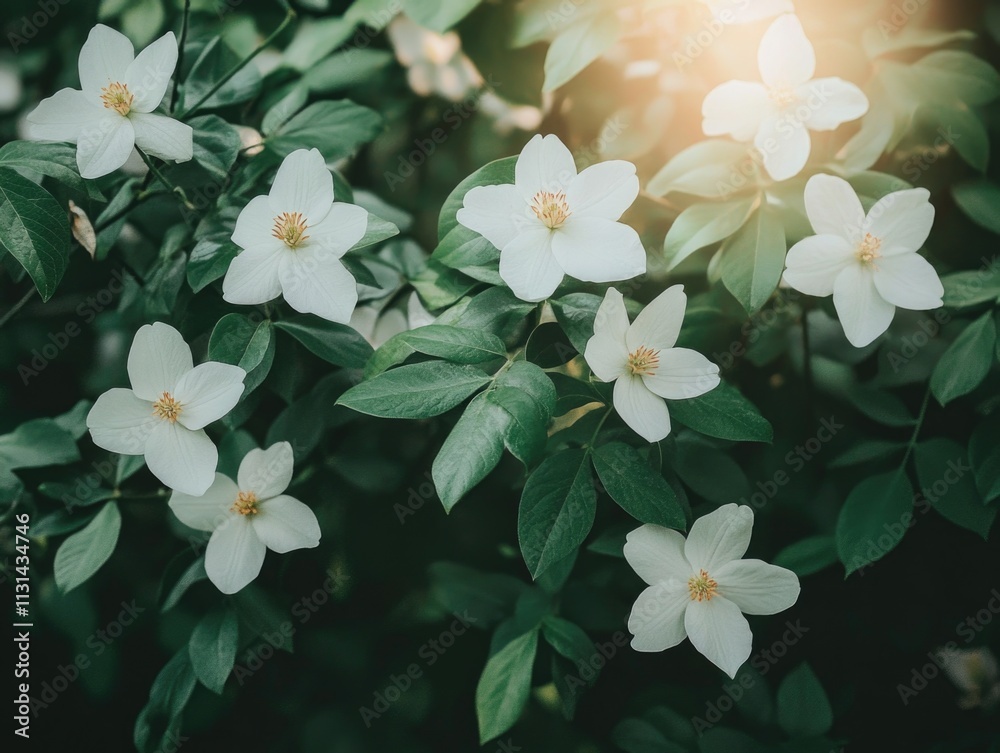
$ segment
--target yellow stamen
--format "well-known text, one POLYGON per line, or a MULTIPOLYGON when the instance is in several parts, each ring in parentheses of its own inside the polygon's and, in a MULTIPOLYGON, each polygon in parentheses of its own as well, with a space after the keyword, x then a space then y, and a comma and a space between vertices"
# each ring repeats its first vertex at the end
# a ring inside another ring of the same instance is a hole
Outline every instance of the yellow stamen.
POLYGON ((642 346, 629 354, 627 361, 627 368, 632 375, 653 375, 659 365, 659 351, 642 346))
POLYGON ((786 107, 797 101, 797 96, 794 90, 788 87, 772 87, 768 89, 768 96, 773 103, 780 107, 786 107))
POLYGON ((182 405, 168 392, 163 392, 161 397, 153 403, 153 414, 162 420, 166 420, 172 423, 176 422, 183 409, 182 405))
POLYGON ((236 500, 230 509, 231 511, 244 516, 258 514, 257 501, 256 495, 252 492, 246 492, 240 491, 236 500))
POLYGON ((295 249, 310 237, 304 233, 307 229, 306 219, 301 212, 285 212, 274 219, 273 236, 284 242, 290 248, 295 249))
POLYGON ((129 92, 127 85, 118 82, 114 82, 101 89, 101 99, 104 104, 105 108, 112 109, 124 116, 129 114, 135 96, 129 92))
POLYGON ((560 228, 564 224, 571 214, 564 192, 554 192, 540 191, 533 197, 531 208, 540 221, 550 229, 560 228))
POLYGON ((882 256, 879 252, 882 245, 882 240, 867 232, 864 238, 859 245, 856 254, 857 257, 863 264, 875 266, 873 262, 882 256))
POLYGON ((688 582, 691 601, 709 601, 717 594, 718 588, 718 583, 708 575, 708 574, 703 568, 698 574, 691 577, 688 582))

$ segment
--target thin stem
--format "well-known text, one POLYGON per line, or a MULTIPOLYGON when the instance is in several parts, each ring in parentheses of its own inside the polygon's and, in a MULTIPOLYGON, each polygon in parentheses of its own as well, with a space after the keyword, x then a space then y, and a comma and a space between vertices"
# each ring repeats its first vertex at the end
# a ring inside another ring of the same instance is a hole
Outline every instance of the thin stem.
POLYGON ((604 424, 613 411, 614 407, 609 405, 594 431, 591 438, 587 444, 587 453, 591 452, 598 435, 604 424))
POLYGON ((812 365, 812 356, 808 317, 808 307, 803 308, 801 323, 802 333, 803 361, 803 376, 805 384, 807 402, 810 407, 813 405, 813 399, 815 386, 812 365))
POLYGON ((235 65, 193 105, 187 108, 177 117, 182 119, 197 111, 203 105, 223 86, 261 52, 272 43, 296 16, 295 11, 288 6, 286 15, 281 24, 247 57, 235 65))
POLYGON ((172 192, 175 193, 188 209, 193 210, 195 207, 188 199, 183 189, 171 183, 159 169, 145 152, 137 147, 136 150, 140 155, 152 174, 164 185, 172 192))
POLYGON ((169 106, 169 112, 173 113, 177 102, 179 82, 181 76, 186 42, 188 31, 190 8, 190 0, 185 0, 182 21, 181 33, 178 45, 178 56, 174 76, 173 86, 169 106))
POLYGON ((916 424, 907 446, 906 452, 901 464, 901 470, 905 471, 906 465, 912 452, 916 446, 917 440, 923 424, 929 404, 931 393, 930 383, 928 383, 918 415, 916 424))
POLYGON ((0 327, 4 326, 8 321, 16 315, 19 310, 29 302, 36 292, 36 288, 33 284, 32 286, 19 301, 12 306, 0 319, 0 327))

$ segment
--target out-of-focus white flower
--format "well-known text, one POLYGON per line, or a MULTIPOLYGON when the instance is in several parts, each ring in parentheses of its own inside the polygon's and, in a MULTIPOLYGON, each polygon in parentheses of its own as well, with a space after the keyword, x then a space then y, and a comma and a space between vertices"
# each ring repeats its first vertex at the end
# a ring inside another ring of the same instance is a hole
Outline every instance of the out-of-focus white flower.
POLYGON ((9 112, 15 109, 20 103, 23 89, 19 69, 14 65, 3 60, 0 64, 0 112, 9 112))
POLYGON ((350 322, 350 326, 360 333, 376 349, 395 335, 433 323, 435 317, 424 308, 417 295, 414 291, 408 298, 405 310, 396 306, 385 308, 372 304, 356 308, 350 322))
POLYGON ((516 129, 524 131, 535 131, 541 123, 543 118, 542 110, 536 107, 528 105, 516 105, 507 102, 492 92, 485 90, 479 100, 479 109, 493 120, 493 127, 496 132, 502 135, 506 135, 516 129))
POLYGON ((729 135, 737 141, 752 141, 761 153, 764 166, 774 180, 786 180, 798 174, 807 163, 811 150, 810 131, 829 131, 864 115, 870 106, 867 98, 857 86, 837 77, 814 79, 816 62, 813 46, 806 37, 799 19, 793 15, 783 15, 774 21, 764 35, 758 50, 758 63, 763 83, 735 80, 724 83, 709 92, 702 107, 704 133, 709 136, 729 135))
POLYGON ((697 650, 733 679, 752 651, 752 632, 743 614, 772 615, 789 608, 797 601, 800 590, 798 577, 789 570, 754 559, 742 560, 750 542, 754 517, 751 507, 728 504, 695 521, 686 540, 676 531, 650 524, 644 525, 628 534, 623 553, 630 566, 649 585, 635 602, 628 621, 628 629, 634 635, 631 645, 636 651, 657 652, 672 648, 688 637, 697 650))
POLYGON ((178 57, 177 42, 172 32, 168 32, 135 56, 132 44, 127 37, 104 25, 99 24, 92 29, 79 55, 79 72, 82 90, 65 88, 40 103, 27 117, 30 136, 35 139, 77 143, 77 166, 83 178, 97 178, 117 170, 125 163, 135 146, 153 156, 178 162, 190 160, 193 155, 193 132, 190 126, 172 118, 154 113, 164 97, 178 57))
POLYGON ((483 80, 475 66, 461 51, 461 40, 456 32, 450 31, 442 35, 422 27, 404 15, 397 15, 386 29, 399 63, 407 68, 407 77, 413 91, 422 96, 436 94, 452 101, 460 101, 483 84, 483 80))
POLYGON ((711 12, 716 19, 724 24, 731 25, 746 24, 773 17, 785 13, 794 13, 794 7, 791 0, 700 0, 711 12))
POLYGON ((1000 703, 1000 674, 996 658, 987 647, 944 649, 940 652, 939 658, 943 671, 964 695, 959 701, 959 706, 965 709, 981 707, 990 708, 1000 703))
POLYGON ((918 188, 891 193, 876 203, 866 215, 857 194, 848 182, 838 177, 820 174, 810 178, 805 190, 805 205, 810 222, 817 235, 806 238, 788 250, 783 281, 806 295, 831 296, 848 340, 856 347, 865 347, 887 330, 894 316, 896 307, 914 310, 930 310, 942 306, 943 286, 933 266, 917 253, 929 235, 936 214, 926 189, 918 188))
POLYGON ((629 323, 622 294, 614 288, 609 288, 596 316, 593 337, 587 342, 585 359, 595 375, 604 382, 614 382, 613 402, 616 410, 628 426, 650 443, 665 439, 671 428, 669 412, 664 399, 686 399, 696 397, 712 390, 720 383, 718 366, 694 350, 674 347, 683 321, 686 303, 682 285, 675 285, 665 291, 647 305, 633 323, 629 323))

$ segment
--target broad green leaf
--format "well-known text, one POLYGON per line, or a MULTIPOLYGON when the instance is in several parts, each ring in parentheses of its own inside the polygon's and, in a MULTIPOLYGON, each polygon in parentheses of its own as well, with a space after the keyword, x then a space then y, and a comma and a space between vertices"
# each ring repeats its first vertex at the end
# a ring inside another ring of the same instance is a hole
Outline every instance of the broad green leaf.
MULTIPOLYGON (((997 302, 1000 297, 1000 276, 995 268, 963 271, 947 275, 942 278, 944 289, 943 301, 945 306, 958 309, 974 307, 989 302, 997 302)), ((1000 211, 997 211, 998 230, 1000 233, 1000 211)), ((1000 202, 1000 190, 995 197, 1000 202)))
POLYGON ((169 610, 176 606, 191 586, 200 581, 207 579, 204 563, 204 557, 201 556, 189 565, 179 577, 165 597, 160 608, 164 612, 169 610))
POLYGON ((838 555, 848 575, 881 559, 899 544, 914 519, 913 506, 913 489, 909 479, 904 471, 898 470, 865 479, 852 490, 841 509, 836 528, 836 541, 838 555))
POLYGON ((743 470, 732 456, 699 434, 692 432, 681 432, 676 436, 674 443, 675 461, 672 465, 679 478, 696 493, 707 500, 721 505, 729 503, 751 494, 750 482, 743 470))
POLYGON ((338 93, 346 90, 369 86, 373 80, 382 77, 384 71, 394 65, 396 60, 392 52, 388 50, 356 47, 351 46, 330 56, 305 71, 301 83, 309 92, 325 94, 338 93))
MULTIPOLYGON (((221 37, 216 36, 203 48, 188 74, 184 77, 183 98, 184 109, 191 115, 190 109, 202 99, 240 60, 239 56, 223 42, 221 37)), ((198 109, 211 109, 246 101, 257 95, 261 86, 261 73, 255 64, 245 66, 233 76, 204 103, 198 109)))
POLYGON ((483 572, 460 564, 448 562, 436 562, 428 568, 431 597, 438 602, 450 613, 467 615, 475 619, 474 626, 483 630, 514 613, 516 600, 528 588, 522 581, 507 575, 483 572))
POLYGON ((191 634, 188 645, 190 661, 195 675, 208 689, 217 694, 221 694, 228 677, 233 668, 239 643, 239 623, 236 613, 229 609, 212 611, 200 620, 191 634))
POLYGON ((420 353, 456 363, 473 364, 506 357, 506 348, 500 338, 486 332, 439 324, 431 324, 401 333, 391 338, 372 357, 365 370, 366 377, 374 376, 401 362, 414 353, 420 353))
POLYGON ((975 181, 960 183, 952 187, 952 195, 961 210, 978 225, 994 233, 1000 234, 1000 186, 988 180, 975 181))
POLYGON ((1000 444, 996 440, 1000 433, 1000 414, 994 413, 985 419, 973 430, 969 445, 969 457, 972 463, 977 487, 984 501, 988 503, 1000 496, 1000 444))
POLYGON ((53 572, 57 586, 64 593, 68 592, 87 581, 111 556, 117 543, 121 525, 121 517, 116 502, 108 502, 84 529, 67 538, 57 550, 53 566, 53 572))
POLYGON ((971 392, 981 384, 988 374, 996 358, 994 351, 997 340, 997 329, 993 312, 989 311, 967 326, 941 357, 931 376, 930 385, 932 393, 942 406, 971 392))
POLYGON ((572 344, 559 323, 550 321, 541 324, 533 330, 525 347, 525 356, 527 360, 543 368, 554 368, 565 365, 580 353, 572 344))
POLYGON ((877 422, 886 426, 899 427, 912 426, 916 424, 916 419, 903 402, 893 394, 870 388, 859 387, 848 391, 847 396, 848 400, 863 414, 877 422))
POLYGON ((594 333, 594 322, 597 311, 602 301, 601 297, 593 294, 585 293, 573 293, 550 301, 554 313, 558 322, 575 348, 581 353, 585 352, 587 343, 594 333))
POLYGON ((546 429, 551 416, 544 412, 536 399, 521 389, 510 387, 501 387, 486 392, 485 399, 502 412, 504 417, 503 434, 503 442, 512 454, 527 466, 532 465, 541 455, 545 448, 547 438, 546 429))
POLYGON ((542 624, 542 634, 546 641, 559 653, 574 663, 585 662, 589 661, 595 652, 595 645, 584 630, 576 624, 567 620, 550 614, 544 618, 542 624))
MULTIPOLYGON (((373 245, 394 237, 399 234, 399 228, 393 223, 369 213, 365 235, 349 250, 352 252, 373 245)), ((353 254, 341 258, 345 263, 349 260, 353 258, 353 254)))
POLYGON ((835 563, 838 558, 835 539, 829 535, 818 535, 801 540, 782 549, 772 560, 772 564, 791 570, 801 578, 818 572, 835 563))
POLYGON ((244 397, 250 393, 264 381, 271 367, 275 353, 275 346, 272 321, 265 319, 255 324, 249 317, 233 313, 225 316, 217 323, 211 334, 208 350, 208 355, 211 360, 238 366, 246 371, 244 397))
POLYGON ((355 330, 349 326, 331 322, 309 314, 302 314, 277 321, 274 326, 290 335, 317 356, 330 363, 347 368, 363 368, 373 352, 369 343, 355 330))
POLYGON ((471 366, 433 361, 402 366, 380 374, 350 389, 341 396, 337 403, 361 413, 384 418, 426 418, 439 415, 455 407, 478 389, 491 381, 490 377, 483 372, 471 366))
POLYGON ((308 99, 309 91, 305 86, 295 84, 276 104, 272 105, 264 115, 261 124, 261 131, 264 136, 268 136, 304 107, 308 99))
POLYGON ((450 512, 456 503, 491 472, 501 458, 504 447, 504 434, 510 417, 481 393, 473 399, 442 445, 432 465, 432 478, 446 512, 450 512))
POLYGON ((75 145, 55 142, 12 141, 0 147, 0 166, 18 171, 24 170, 52 178, 77 191, 88 194, 91 198, 98 199, 103 198, 94 181, 88 181, 80 176, 76 156, 77 149, 75 145))
POLYGON ((180 717, 195 688, 197 680, 190 662, 188 648, 184 644, 158 674, 150 689, 149 700, 137 718, 134 733, 134 742, 139 753, 159 753, 169 746, 176 747, 180 731, 180 717))
POLYGON ((777 213, 763 206, 756 211, 736 233, 726 241, 721 250, 721 273, 723 283, 749 314, 756 312, 765 304, 777 287, 783 271, 786 252, 786 243, 783 225, 777 213))
POLYGON ((321 101, 310 105, 289 119, 264 141, 267 147, 282 157, 299 148, 317 148, 328 162, 351 156, 358 147, 373 140, 382 129, 382 117, 374 111, 347 100, 335 101, 321 101))
POLYGON ((710 139, 701 141, 679 153, 650 180, 646 191, 657 196, 664 196, 670 193, 682 193, 707 198, 720 198, 740 190, 755 187, 758 167, 751 157, 748 145, 725 140, 710 139))
POLYGON ((685 514, 678 502, 674 491, 660 474, 653 470, 645 459, 633 448, 621 442, 612 442, 593 449, 592 454, 593 463, 601 482, 608 493, 624 510, 642 523, 650 523, 682 530, 686 528, 685 514))
POLYGON ((778 721, 782 729, 792 738, 805 738, 821 736, 828 732, 833 722, 833 713, 825 692, 814 672, 806 662, 791 671, 782 681, 777 691, 778 721))
POLYGON ((672 224, 664 242, 664 254, 669 262, 669 269, 673 269, 696 251, 728 238, 742 227, 759 201, 755 196, 726 202, 694 204, 683 211, 672 224))
POLYGON ((914 451, 915 466, 923 497, 944 517, 955 524, 972 531, 986 540, 999 510, 996 506, 985 506, 976 485, 975 476, 964 447, 951 439, 939 437, 918 443, 914 451))
POLYGON ((201 238, 195 245, 187 262, 186 279, 194 292, 199 292, 211 283, 225 275, 231 263, 239 253, 239 248, 227 239, 201 238))
POLYGON ((70 229, 67 213, 48 192, 9 168, 0 168, 0 243, 20 264, 32 279, 43 301, 49 301, 69 265, 70 241, 70 229))
POLYGON ((963 104, 948 106, 930 104, 923 107, 918 111, 918 116, 921 121, 928 121, 938 128, 938 132, 961 134, 950 143, 954 150, 965 162, 983 174, 989 164, 990 152, 989 134, 983 122, 978 115, 963 104))
POLYGON ((503 284, 498 272, 499 252, 489 241, 471 229, 458 225, 444 237, 432 254, 432 258, 446 266, 459 271, 475 279, 492 284, 499 285, 503 284))
POLYGON ((63 428, 53 419, 43 418, 26 422, 10 433, 0 436, 0 469, 33 468, 70 463, 80 459, 79 452, 73 434, 63 428))
POLYGON ((762 416, 754 405, 741 394, 739 390, 723 380, 716 388, 701 396, 685 400, 670 400, 668 404, 671 416, 686 426, 708 436, 735 441, 772 442, 774 432, 769 422, 762 416))
POLYGON ((518 534, 521 551, 532 577, 536 578, 550 566, 569 555, 582 544, 592 526, 596 510, 596 492, 590 472, 588 455, 584 450, 573 449, 561 452, 544 460, 529 477, 522 493, 518 522, 518 534))
POLYGON ((411 283, 428 310, 434 310, 450 306, 458 301, 472 290, 477 285, 477 281, 457 271, 444 266, 431 259, 427 263, 425 269, 410 280, 411 283))
POLYGON ((514 169, 518 157, 514 156, 496 160, 487 164, 463 180, 449 195, 442 206, 438 223, 438 234, 439 242, 443 241, 446 236, 459 225, 456 217, 458 210, 462 208, 466 193, 474 187, 482 186, 514 183, 514 169))
POLYGON ((542 91, 553 91, 572 79, 612 46, 618 39, 621 33, 621 26, 617 13, 614 9, 585 15, 572 23, 553 39, 545 59, 545 79, 542 91))
POLYGON ((410 18, 421 26, 441 34, 453 27, 479 5, 484 0, 401 0, 403 12, 410 18))
POLYGON ((958 102, 968 106, 978 106, 987 104, 1000 96, 1000 74, 986 61, 968 52, 957 50, 940 50, 928 54, 912 65, 913 74, 928 98, 941 102, 958 102))
POLYGON ((221 118, 215 115, 207 115, 190 119, 189 124, 193 130, 193 150, 194 160, 218 178, 226 179, 237 157, 241 144, 240 137, 234 128, 221 118))
POLYGON ((476 692, 476 705, 481 744, 499 736, 508 730, 517 722, 529 698, 531 686, 532 669, 537 648, 538 633, 537 628, 515 638, 489 659, 478 682, 476 692))

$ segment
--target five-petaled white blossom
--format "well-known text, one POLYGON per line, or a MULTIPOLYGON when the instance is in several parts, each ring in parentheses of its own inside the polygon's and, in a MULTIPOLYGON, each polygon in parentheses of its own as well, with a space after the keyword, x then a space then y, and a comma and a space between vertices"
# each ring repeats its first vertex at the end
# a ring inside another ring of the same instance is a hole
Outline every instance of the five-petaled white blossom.
POLYGON ((754 517, 751 507, 727 504, 695 521, 686 540, 679 532, 651 524, 644 525, 628 534, 624 554, 629 564, 648 586, 635 601, 628 622, 628 629, 634 635, 631 645, 636 651, 653 652, 666 650, 680 644, 687 636, 698 651, 732 678, 752 652, 752 633, 744 614, 770 616, 794 605, 801 590, 797 576, 789 570, 754 559, 742 560, 750 542, 754 517))
POLYGON ((236 593, 256 578, 260 572, 267 549, 280 553, 318 546, 321 534, 315 513, 304 503, 283 493, 291 481, 293 470, 293 452, 289 442, 278 442, 266 450, 255 449, 248 452, 240 464, 236 482, 222 474, 216 473, 214 481, 202 497, 176 492, 169 499, 169 506, 181 522, 193 529, 212 532, 205 552, 205 570, 211 582, 225 594, 236 593))
POLYGON ((608 282, 626 280, 646 272, 646 254, 636 230, 617 221, 636 199, 640 188, 633 164, 618 159, 593 165, 578 174, 571 151, 554 135, 535 135, 524 148, 516 161, 515 183, 473 187, 464 197, 463 207, 457 212, 458 223, 480 234, 500 250, 499 275, 519 299, 534 302, 544 300, 554 292, 565 275, 587 282, 608 282))
POLYGON ((194 367, 190 348, 175 328, 159 322, 139 328, 128 355, 127 368, 132 389, 114 388, 100 396, 88 414, 87 424, 95 444, 109 451, 126 455, 144 455, 147 466, 156 478, 172 489, 194 495, 202 495, 211 484, 218 460, 217 449, 204 430, 206 425, 223 417, 236 405, 244 390, 245 370, 239 367, 217 362, 207 362, 194 367))
POLYGON ((367 229, 368 215, 363 208, 334 200, 333 178, 318 149, 300 149, 289 154, 281 163, 268 194, 253 198, 238 216, 232 239, 242 250, 231 263, 223 282, 223 297, 228 303, 253 305, 265 303, 281 295, 292 308, 303 313, 312 313, 331 321, 348 324, 358 299, 357 282, 340 259, 363 237, 367 229))
POLYGON ((848 182, 840 178, 821 174, 810 178, 805 190, 805 204, 808 217, 816 235, 802 240, 788 251, 783 279, 791 287, 808 295, 833 297, 833 301, 848 340, 856 347, 867 346, 887 330, 894 316, 896 307, 914 310, 930 310, 942 306, 943 286, 933 266, 917 253, 929 236, 935 215, 927 189, 918 188, 894 192, 880 199, 866 215, 857 194, 848 182))
POLYGON ((459 102, 482 85, 483 80, 472 61, 462 52, 460 35, 452 30, 442 35, 421 26, 403 14, 398 14, 385 29, 400 64, 406 68, 408 82, 415 93, 421 96, 436 94, 455 102, 459 102))
POLYGON ((811 151, 810 131, 828 131, 864 116, 869 106, 867 98, 857 86, 837 77, 814 79, 816 61, 813 46, 806 37, 799 19, 795 15, 787 14, 776 19, 764 34, 758 50, 758 65, 763 83, 735 80, 724 83, 709 92, 702 107, 704 133, 709 136, 729 135, 738 141, 753 141, 771 178, 781 181, 794 177, 805 167, 811 151))
POLYGON ((152 112, 160 105, 177 62, 178 48, 174 34, 169 32, 148 46, 137 57, 128 38, 107 26, 98 24, 91 31, 79 54, 79 73, 82 91, 66 88, 43 100, 27 117, 29 137, 36 139, 77 143, 77 162, 82 178, 97 178, 110 173, 124 165, 135 146, 152 156, 178 162, 190 160, 193 155, 193 132, 191 127, 172 118, 152 112))
POLYGON ((712 13, 713 17, 724 24, 731 25, 747 24, 786 13, 794 13, 794 7, 791 0, 700 0, 712 13))
POLYGON ((630 325, 622 293, 613 288, 608 289, 596 316, 593 335, 585 348, 585 359, 595 375, 604 382, 614 382, 613 400, 615 409, 629 427, 649 442, 658 442, 670 433, 670 416, 664 398, 673 400, 697 397, 712 390, 720 383, 718 367, 697 351, 675 347, 685 312, 686 300, 682 284, 669 288, 648 304, 630 325))

